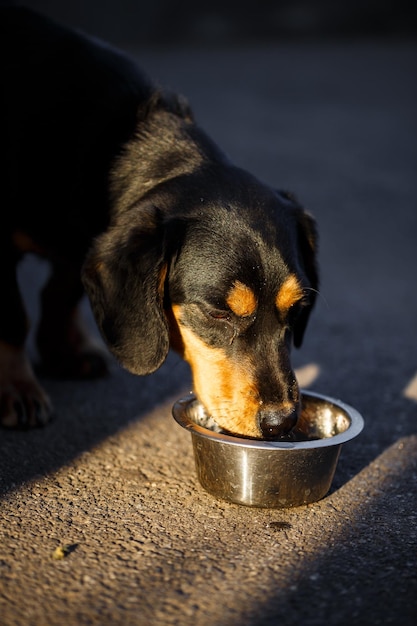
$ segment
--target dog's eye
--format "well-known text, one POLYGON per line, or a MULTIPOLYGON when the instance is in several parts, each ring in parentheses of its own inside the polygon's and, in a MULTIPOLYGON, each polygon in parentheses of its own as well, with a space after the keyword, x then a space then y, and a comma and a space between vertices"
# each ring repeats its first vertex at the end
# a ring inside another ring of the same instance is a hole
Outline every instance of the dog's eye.
POLYGON ((309 295, 305 295, 299 302, 298 305, 300 309, 306 308, 307 307, 311 305, 311 300, 309 295))
POLYGON ((304 309, 311 305, 311 301, 309 295, 305 294, 300 300, 295 303, 289 308, 288 315, 288 320, 291 325, 295 322, 302 311, 304 309))
POLYGON ((230 321, 231 317, 229 312, 228 311, 212 309, 208 311, 208 314, 212 319, 226 321, 230 321))
POLYGON ((311 305, 311 296, 308 290, 303 290, 303 296, 298 301, 294 303, 293 307, 294 307, 299 310, 300 310, 311 305))

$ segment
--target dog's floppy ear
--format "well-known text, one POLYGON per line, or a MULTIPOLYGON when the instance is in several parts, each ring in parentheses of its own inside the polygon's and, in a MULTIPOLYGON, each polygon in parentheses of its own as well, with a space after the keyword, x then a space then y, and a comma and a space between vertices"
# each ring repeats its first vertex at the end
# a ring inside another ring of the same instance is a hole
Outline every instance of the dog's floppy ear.
POLYGON ((165 361, 169 348, 169 337, 167 321, 163 308, 164 286, 167 269, 164 246, 164 230, 163 221, 158 210, 152 207, 146 208, 141 207, 139 212, 132 208, 103 234, 96 239, 85 261, 82 274, 83 283, 90 300, 93 312, 100 330, 110 350, 122 365, 132 373, 142 375, 153 372, 165 361))
POLYGON ((311 290, 310 297, 311 305, 303 309, 297 319, 294 330, 294 345, 298 348, 301 346, 310 314, 314 305, 319 285, 319 280, 317 258, 317 252, 318 236, 315 221, 312 216, 301 208, 297 208, 298 237, 298 248, 300 252, 302 267, 309 281, 311 290))

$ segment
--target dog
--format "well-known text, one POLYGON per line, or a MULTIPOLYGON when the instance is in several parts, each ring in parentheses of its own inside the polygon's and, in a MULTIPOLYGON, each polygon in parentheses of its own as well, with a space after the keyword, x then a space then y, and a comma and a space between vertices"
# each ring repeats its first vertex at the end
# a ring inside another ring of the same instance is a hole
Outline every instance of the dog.
POLYGON ((190 364, 195 393, 217 424, 228 432, 248 437, 281 438, 295 426, 300 409, 300 393, 290 360, 291 345, 300 346, 318 288, 316 222, 292 194, 274 189, 233 164, 196 123, 187 101, 154 85, 127 56, 105 44, 24 8, 2 8, 0 16, 0 45, 3 64, 0 103, 2 144, 0 160, 1 184, 0 253, 2 303, 0 309, 0 421, 4 427, 24 428, 47 424, 52 414, 51 402, 37 380, 24 348, 29 325, 16 279, 16 266, 25 253, 35 253, 51 261, 51 276, 41 295, 41 318, 35 339, 45 370, 62 376, 91 377, 106 374, 106 359, 84 328, 78 307, 85 289, 100 331, 110 351, 124 368, 137 375, 148 375, 160 367, 172 347, 190 364))

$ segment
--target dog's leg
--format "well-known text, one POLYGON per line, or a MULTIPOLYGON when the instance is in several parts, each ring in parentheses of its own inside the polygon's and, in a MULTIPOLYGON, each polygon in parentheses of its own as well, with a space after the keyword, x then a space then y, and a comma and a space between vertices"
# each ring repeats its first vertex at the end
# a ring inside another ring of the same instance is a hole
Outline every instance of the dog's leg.
POLYGON ((107 361, 105 352, 91 336, 85 327, 79 308, 80 301, 84 293, 80 278, 80 267, 54 263, 52 274, 42 293, 41 300, 42 310, 41 319, 37 333, 37 343, 39 354, 41 358, 41 369, 46 375, 67 378, 93 378, 102 376, 107 373, 107 361))
POLYGON ((0 424, 5 427, 14 428, 25 428, 44 425, 51 417, 52 409, 49 399, 37 381, 25 352, 24 346, 28 328, 28 323, 16 276, 16 267, 19 257, 11 246, 4 242, 0 242, 0 266, 2 298, 0 308, 0 424))

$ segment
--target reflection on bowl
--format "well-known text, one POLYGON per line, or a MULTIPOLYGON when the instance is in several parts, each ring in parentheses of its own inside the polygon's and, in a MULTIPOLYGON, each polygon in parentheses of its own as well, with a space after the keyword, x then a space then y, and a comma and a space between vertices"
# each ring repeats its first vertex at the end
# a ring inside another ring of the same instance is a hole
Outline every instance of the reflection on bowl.
POLYGON ((179 400, 173 405, 173 415, 177 422, 191 433, 197 473, 201 485, 214 496, 243 505, 272 508, 283 508, 311 503, 325 496, 331 485, 342 445, 359 434, 363 428, 363 417, 353 408, 340 401, 312 392, 302 392, 302 410, 296 428, 287 439, 275 441, 237 437, 221 431, 206 413, 200 402, 192 394, 179 400))

